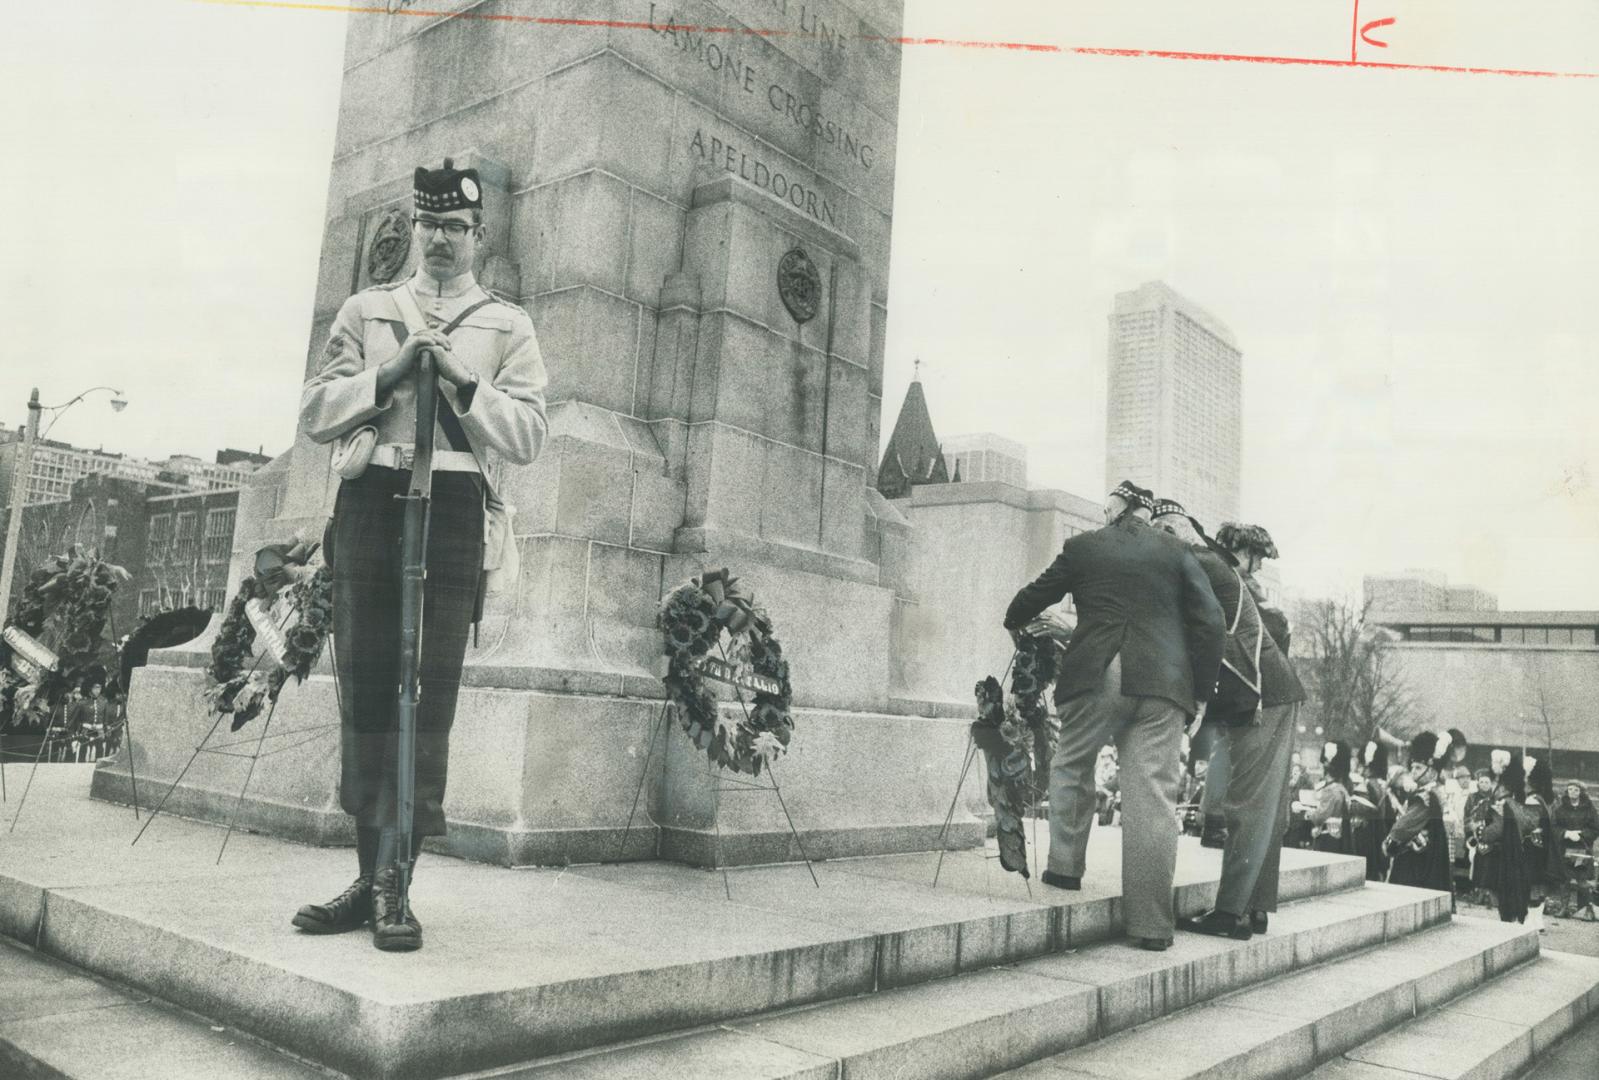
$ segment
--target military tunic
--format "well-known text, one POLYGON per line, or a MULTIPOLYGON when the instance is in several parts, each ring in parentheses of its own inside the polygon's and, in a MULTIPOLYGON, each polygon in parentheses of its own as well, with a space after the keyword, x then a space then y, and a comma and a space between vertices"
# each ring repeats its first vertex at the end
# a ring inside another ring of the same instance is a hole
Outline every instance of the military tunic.
MULTIPOLYGON (((441 407, 453 412, 487 476, 471 471, 435 471, 429 529, 416 746, 415 837, 443 834, 449 737, 483 558, 485 482, 498 486, 502 463, 527 464, 538 455, 547 432, 544 393, 547 377, 531 321, 522 310, 499 300, 469 315, 451 335, 451 353, 478 375, 477 387, 465 393, 440 379, 441 407)), ((334 578, 334 645, 341 709, 341 805, 361 826, 381 829, 394 824, 399 670, 402 495, 409 489, 409 470, 373 464, 360 477, 342 481, 326 541, 334 578)), ((316 442, 330 442, 368 423, 377 429, 377 443, 410 446, 415 440, 415 379, 408 376, 384 396, 377 389, 378 367, 397 354, 407 331, 394 292, 409 287, 430 324, 440 326, 488 295, 468 274, 441 284, 419 272, 411 281, 366 290, 348 298, 334 321, 319 369, 302 389, 301 429, 316 442)), ((442 425, 435 433, 435 446, 445 450, 450 444, 442 425)))

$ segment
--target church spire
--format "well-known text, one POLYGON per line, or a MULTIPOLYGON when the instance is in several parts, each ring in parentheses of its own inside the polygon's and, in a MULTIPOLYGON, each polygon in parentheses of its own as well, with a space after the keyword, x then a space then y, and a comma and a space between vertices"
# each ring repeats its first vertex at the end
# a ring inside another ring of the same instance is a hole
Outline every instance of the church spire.
POLYGON ((950 482, 945 460, 931 420, 923 386, 919 379, 920 359, 916 363, 916 376, 908 388, 906 396, 883 456, 884 463, 897 462, 898 469, 883 468, 879 473, 877 488, 887 498, 898 498, 907 495, 911 487, 922 484, 950 482))

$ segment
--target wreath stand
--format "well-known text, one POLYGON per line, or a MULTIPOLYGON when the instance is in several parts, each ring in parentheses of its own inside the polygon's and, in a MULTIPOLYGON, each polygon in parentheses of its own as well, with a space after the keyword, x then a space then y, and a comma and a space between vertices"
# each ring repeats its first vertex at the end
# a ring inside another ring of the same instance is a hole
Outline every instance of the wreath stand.
MULTIPOLYGON (((730 882, 723 850, 719 819, 722 794, 752 791, 770 791, 776 796, 792 836, 816 888, 820 888, 819 880, 784 800, 770 761, 766 762, 766 773, 770 784, 730 776, 707 759, 705 772, 718 799, 713 820, 716 832, 714 867, 721 872, 725 897, 731 901, 730 882)), ((674 704, 669 700, 664 702, 652 730, 638 785, 627 822, 617 848, 618 862, 626 849, 626 845, 642 794, 649 778, 649 768, 657 741, 670 728, 674 704)), ((730 683, 733 688, 747 721, 750 715, 741 688, 730 683)), ((725 647, 719 646, 725 660, 725 647)))
MULTIPOLYGON (((278 701, 274 696, 263 720, 259 736, 207 745, 228 712, 219 712, 211 727, 195 748, 191 756, 131 842, 130 846, 137 844, 201 753, 246 759, 250 762, 245 778, 230 815, 216 862, 219 866, 235 827, 238 813, 241 808, 256 765, 260 759, 301 747, 326 736, 339 726, 338 721, 296 728, 269 735, 270 724, 278 701), (264 749, 268 739, 284 739, 292 736, 306 736, 297 741, 264 749), (233 748, 247 746, 255 743, 253 751, 247 752, 233 748)), ((334 677, 336 698, 340 696, 332 633, 327 636, 330 664, 334 677)), ((278 627, 281 631, 300 608, 294 604, 284 615, 278 627)), ((248 673, 253 675, 270 652, 264 647, 248 673)))
MULTIPOLYGON (((14 832, 29 793, 39 765, 54 741, 54 724, 46 727, 33 760, 25 787, 8 829, 8 835, 14 832)), ((0 776, 4 775, 3 757, 0 757, 0 776)))
MULTIPOLYGON (((54 725, 49 725, 46 729, 33 759, 25 787, 8 829, 8 835, 14 832, 32 785, 38 767, 54 740, 54 725)), ((133 809, 136 821, 140 818, 137 790, 137 782, 131 747, 130 721, 125 713, 119 727, 122 733, 123 746, 128 747, 128 756, 130 779, 132 785, 133 809)), ((8 801, 6 790, 4 736, 0 733, 0 802, 8 801)))
MULTIPOLYGON (((939 848, 932 885, 935 889, 938 885, 944 858, 949 849, 947 845, 948 832, 952 826, 953 817, 970 770, 979 753, 974 737, 969 734, 965 757, 945 819, 936 840, 939 848)), ((1026 807, 1032 828, 1032 852, 1038 852, 1038 811, 1040 800, 1037 788, 1034 784, 1033 797, 1026 807)), ((1000 858, 999 852, 987 853, 985 844, 984 858, 986 871, 991 869, 991 864, 1000 858)), ((1023 877, 1030 900, 1032 896, 1030 877, 1023 877)), ((990 880, 989 891, 992 896, 992 884, 990 880)))
MULTIPOLYGON (((34 775, 38 770, 38 764, 54 741, 54 726, 48 726, 34 753, 34 766, 27 771, 27 783, 22 785, 22 796, 16 803, 16 813, 11 814, 11 828, 6 830, 6 836, 16 832, 16 822, 22 815, 22 806, 27 806, 27 795, 34 787, 34 775)), ((139 776, 133 770, 133 749, 130 745, 131 735, 128 729, 128 717, 122 716, 122 732, 123 746, 128 747, 128 776, 133 782, 133 820, 139 821, 139 776)), ((0 733, 0 802, 7 802, 5 792, 5 736, 0 733)))

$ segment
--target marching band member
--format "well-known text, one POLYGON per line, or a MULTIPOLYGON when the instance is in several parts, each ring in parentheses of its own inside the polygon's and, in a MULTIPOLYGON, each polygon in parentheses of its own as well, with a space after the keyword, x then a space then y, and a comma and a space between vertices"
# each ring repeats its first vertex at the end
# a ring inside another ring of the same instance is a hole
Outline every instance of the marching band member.
POLYGON ((1443 818, 1443 808, 1436 790, 1440 768, 1448 762, 1450 737, 1447 732, 1439 734, 1424 731, 1411 740, 1409 770, 1398 777, 1398 788, 1404 807, 1383 843, 1384 851, 1392 860, 1389 882, 1453 893, 1448 844, 1443 818))

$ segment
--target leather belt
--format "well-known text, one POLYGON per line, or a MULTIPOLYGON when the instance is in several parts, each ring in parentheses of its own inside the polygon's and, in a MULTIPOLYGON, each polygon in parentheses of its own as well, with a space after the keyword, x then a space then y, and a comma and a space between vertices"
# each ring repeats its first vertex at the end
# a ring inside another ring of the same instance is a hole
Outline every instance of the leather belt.
MULTIPOLYGON (((390 443, 378 445, 374 450, 370 464, 400 470, 410 470, 414 464, 415 449, 412 445, 390 443)), ((443 450, 435 450, 433 454, 433 471, 481 472, 475 456, 470 452, 443 450)))

